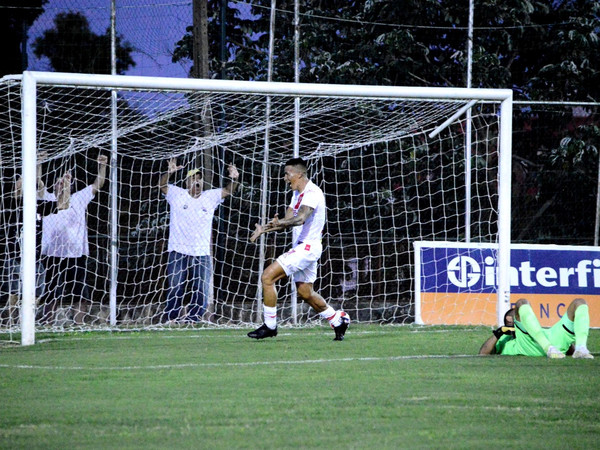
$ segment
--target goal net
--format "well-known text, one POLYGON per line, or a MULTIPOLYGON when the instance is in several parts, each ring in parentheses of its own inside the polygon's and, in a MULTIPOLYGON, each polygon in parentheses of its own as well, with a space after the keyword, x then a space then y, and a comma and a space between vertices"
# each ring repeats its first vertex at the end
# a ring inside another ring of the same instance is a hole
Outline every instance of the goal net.
MULTIPOLYGON (((34 296, 35 330, 50 330, 208 326, 244 326, 262 322, 260 276, 263 268, 290 246, 290 233, 268 234, 259 244, 248 241, 255 224, 285 213, 291 193, 283 181, 283 164, 296 154, 307 161, 309 176, 326 193, 327 223, 323 238, 324 249, 315 288, 334 308, 346 310, 355 322, 408 323, 414 320, 413 242, 421 240, 465 241, 495 243, 499 241, 499 156, 502 107, 507 91, 309 85, 52 74, 35 73, 37 83, 27 91, 21 78, 3 79, 0 92, 2 239, 1 330, 17 330, 22 322, 18 312, 28 292, 34 296), (181 309, 175 317, 165 317, 169 293, 169 250, 170 207, 159 186, 172 158, 183 168, 172 174, 168 185, 186 189, 186 173, 199 168, 206 191, 229 185, 228 166, 234 163, 240 174, 238 189, 216 207, 211 232, 208 297, 197 320, 190 320, 196 285, 181 278, 181 309), (45 200, 58 203, 70 182, 69 208, 44 216, 39 222, 35 277, 26 275, 21 250, 35 233, 24 206, 37 197, 36 214, 45 200), (464 105, 469 104, 472 128, 468 134, 464 105), (33 128, 22 121, 35 108, 33 128), (37 154, 34 164, 26 158, 37 154)), ((292 283, 280 283, 278 307, 281 325, 319 323, 318 315, 295 297, 292 283)))

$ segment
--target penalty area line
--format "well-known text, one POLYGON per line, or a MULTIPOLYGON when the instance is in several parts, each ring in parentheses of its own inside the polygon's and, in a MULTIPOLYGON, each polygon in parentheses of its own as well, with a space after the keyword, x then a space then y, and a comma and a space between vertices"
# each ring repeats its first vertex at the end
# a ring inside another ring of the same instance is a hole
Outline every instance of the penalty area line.
POLYGON ((153 365, 141 366, 143 365, 123 366, 92 366, 88 367, 82 366, 49 366, 17 364, 0 364, 0 368, 32 370, 63 370, 82 371, 86 370, 99 371, 123 371, 146 370, 161 370, 195 368, 243 367, 279 365, 281 366, 288 365, 320 364, 353 362, 368 362, 389 361, 412 360, 437 359, 448 359, 471 358, 480 357, 477 355, 404 355, 400 356, 380 357, 362 357, 344 358, 324 359, 263 361, 239 362, 211 363, 189 363, 175 364, 153 365))

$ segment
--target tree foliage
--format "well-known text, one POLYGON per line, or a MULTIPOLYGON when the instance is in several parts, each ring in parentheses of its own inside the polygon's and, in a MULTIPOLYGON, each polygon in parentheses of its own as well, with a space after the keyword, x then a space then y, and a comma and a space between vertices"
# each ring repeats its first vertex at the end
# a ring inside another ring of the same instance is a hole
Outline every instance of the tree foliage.
POLYGON ((0 71, 0 76, 8 74, 15 74, 23 72, 27 67, 27 57, 24 45, 26 41, 28 28, 43 11, 44 6, 48 0, 0 0, 0 27, 3 39, 3 60, 0 71))
MULTIPOLYGON (((301 81, 326 83, 449 86, 466 86, 468 2, 441 0, 374 1, 312 0, 302 3, 300 25, 300 51, 301 81)), ((512 88, 520 98, 542 100, 599 100, 600 81, 599 76, 600 45, 598 35, 600 5, 592 0, 559 0, 552 2, 528 0, 483 0, 475 4, 473 54, 473 87, 512 88)), ((268 59, 269 19, 270 0, 252 1, 250 13, 230 7, 227 11, 226 42, 228 53, 225 69, 227 78, 265 80, 268 59)), ((285 0, 277 3, 273 80, 293 81, 294 46, 293 1, 285 0)), ((218 76, 221 66, 217 58, 220 43, 219 0, 207 0, 209 4, 209 32, 212 76, 218 76)), ((192 56, 192 36, 190 26, 187 33, 177 45, 173 57, 175 61, 192 56)))
MULTIPOLYGON (((111 61, 110 28, 102 35, 95 34, 90 28, 88 20, 83 14, 76 12, 58 13, 54 20, 54 28, 45 31, 43 35, 34 41, 34 52, 37 57, 46 56, 55 70, 60 72, 111 74, 111 61)), ((122 74, 131 67, 136 66, 131 54, 134 48, 127 42, 123 41, 122 36, 116 35, 116 70, 118 74, 122 74)))

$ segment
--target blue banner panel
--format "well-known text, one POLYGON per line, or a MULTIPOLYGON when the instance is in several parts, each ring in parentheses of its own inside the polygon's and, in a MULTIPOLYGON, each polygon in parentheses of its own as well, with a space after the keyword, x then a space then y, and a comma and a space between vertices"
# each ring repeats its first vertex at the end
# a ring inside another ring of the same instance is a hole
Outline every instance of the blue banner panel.
MULTIPOLYGON (((414 246, 418 254, 415 260, 419 263, 416 298, 417 306, 417 321, 433 324, 496 324, 495 310, 498 272, 497 263, 497 246, 490 244, 472 244, 441 242, 417 242, 414 246)), ((575 298, 584 298, 590 307, 591 326, 600 327, 600 248, 567 246, 512 244, 510 256, 510 299, 513 304, 520 298, 528 298, 543 326, 549 326, 561 317, 569 303, 575 298)))

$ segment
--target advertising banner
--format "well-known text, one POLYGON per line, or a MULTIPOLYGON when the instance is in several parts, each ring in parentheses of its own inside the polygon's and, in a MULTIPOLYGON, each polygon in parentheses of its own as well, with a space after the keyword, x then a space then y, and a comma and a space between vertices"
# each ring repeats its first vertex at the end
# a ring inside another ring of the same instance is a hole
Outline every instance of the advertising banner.
MULTIPOLYGON (((497 283, 497 244, 474 244, 415 241, 415 301, 416 323, 431 324, 475 324, 496 325, 497 283)), ((523 244, 512 244, 511 249, 510 279, 511 305, 521 298, 528 299, 543 326, 550 326, 561 318, 572 299, 583 298, 588 302, 590 314, 590 327, 600 327, 600 247, 590 247, 523 244)))

